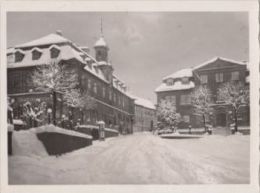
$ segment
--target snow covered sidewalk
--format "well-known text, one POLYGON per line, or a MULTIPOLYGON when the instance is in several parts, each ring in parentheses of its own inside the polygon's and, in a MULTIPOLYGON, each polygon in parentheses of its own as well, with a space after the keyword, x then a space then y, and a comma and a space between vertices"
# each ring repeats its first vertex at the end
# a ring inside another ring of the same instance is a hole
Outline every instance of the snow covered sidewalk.
POLYGON ((168 139, 163 139, 148 133, 139 133, 134 135, 120 136, 116 138, 111 138, 103 142, 97 141, 91 146, 63 155, 59 157, 51 156, 28 155, 24 156, 13 156, 9 157, 9 182, 12 184, 172 184, 225 183, 249 183, 249 136, 209 136, 199 139, 184 139, 180 140, 168 139))

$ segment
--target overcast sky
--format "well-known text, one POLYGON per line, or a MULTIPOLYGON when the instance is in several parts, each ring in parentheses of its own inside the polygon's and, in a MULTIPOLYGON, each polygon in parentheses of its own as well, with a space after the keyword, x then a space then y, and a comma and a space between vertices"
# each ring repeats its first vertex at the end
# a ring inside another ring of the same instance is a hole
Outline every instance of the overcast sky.
POLYGON ((216 56, 219 56, 241 61, 248 61, 248 49, 249 45, 248 28, 248 17, 247 13, 222 13, 178 12, 160 13, 162 12, 138 13, 120 12, 114 13, 110 12, 104 13, 98 12, 86 13, 77 13, 73 12, 61 13, 43 13, 23 12, 17 13, 8 13, 7 22, 7 41, 8 47, 12 46, 42 37, 57 30, 62 30, 63 36, 82 46, 87 46, 91 48, 93 53, 93 45, 100 35, 100 18, 103 17, 103 30, 106 41, 110 48, 110 59, 115 69, 115 74, 129 86, 131 93, 138 96, 156 101, 155 88, 160 85, 162 78, 180 69, 197 65, 216 56))

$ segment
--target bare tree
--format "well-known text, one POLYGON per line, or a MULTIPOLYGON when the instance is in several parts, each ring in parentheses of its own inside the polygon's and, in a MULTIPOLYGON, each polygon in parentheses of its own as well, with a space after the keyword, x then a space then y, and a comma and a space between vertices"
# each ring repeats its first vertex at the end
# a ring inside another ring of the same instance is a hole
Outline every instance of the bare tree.
POLYGON ((206 117, 209 117, 211 111, 212 113, 213 109, 211 106, 212 102, 212 95, 209 89, 205 86, 200 86, 196 88, 195 89, 191 95, 191 101, 194 108, 195 114, 201 116, 203 121, 203 124, 206 132, 207 129, 206 122, 206 117))
POLYGON ((160 121, 161 121, 164 126, 169 126, 172 130, 172 128, 177 127, 178 124, 181 120, 181 116, 180 114, 176 112, 176 107, 174 103, 172 101, 168 100, 161 100, 158 107, 158 117, 160 121))
POLYGON ((53 117, 53 124, 56 124, 56 108, 57 98, 56 94, 57 92, 64 93, 68 90, 75 88, 78 84, 78 78, 77 73, 65 69, 65 66, 61 64, 57 61, 53 61, 49 64, 43 65, 37 67, 34 71, 31 77, 32 82, 35 88, 36 89, 41 91, 50 92, 52 93, 53 105, 52 109, 53 117))
POLYGON ((237 132, 238 130, 238 113, 240 108, 244 106, 244 107, 249 105, 249 89, 244 85, 241 83, 232 82, 228 82, 220 86, 218 90, 218 95, 217 97, 219 101, 223 101, 224 102, 228 105, 232 105, 231 106, 233 110, 234 120, 235 125, 234 127, 234 131, 237 132))

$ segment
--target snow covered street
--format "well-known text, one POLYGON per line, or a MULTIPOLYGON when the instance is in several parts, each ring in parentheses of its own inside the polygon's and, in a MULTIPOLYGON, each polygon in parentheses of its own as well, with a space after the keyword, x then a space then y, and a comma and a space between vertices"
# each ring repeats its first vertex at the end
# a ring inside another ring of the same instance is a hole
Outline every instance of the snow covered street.
POLYGON ((94 141, 92 146, 86 147, 73 152, 58 157, 45 155, 44 153, 31 155, 16 155, 9 157, 9 183, 12 184, 187 184, 210 183, 249 183, 249 135, 245 136, 209 136, 199 139, 163 139, 150 133, 138 133, 132 135, 110 138, 103 142, 98 141, 94 141))

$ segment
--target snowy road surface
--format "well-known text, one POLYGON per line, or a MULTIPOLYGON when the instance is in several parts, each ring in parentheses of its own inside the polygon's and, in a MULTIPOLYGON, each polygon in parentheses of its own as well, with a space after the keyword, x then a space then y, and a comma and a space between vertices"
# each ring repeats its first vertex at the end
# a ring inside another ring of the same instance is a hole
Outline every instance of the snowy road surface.
POLYGON ((249 136, 207 136, 201 139, 184 139, 180 140, 166 139, 162 139, 149 133, 140 133, 138 134, 107 139, 104 143, 97 141, 91 146, 57 157, 43 154, 31 155, 17 155, 9 157, 9 183, 12 184, 186 184, 209 183, 249 183, 249 136))

